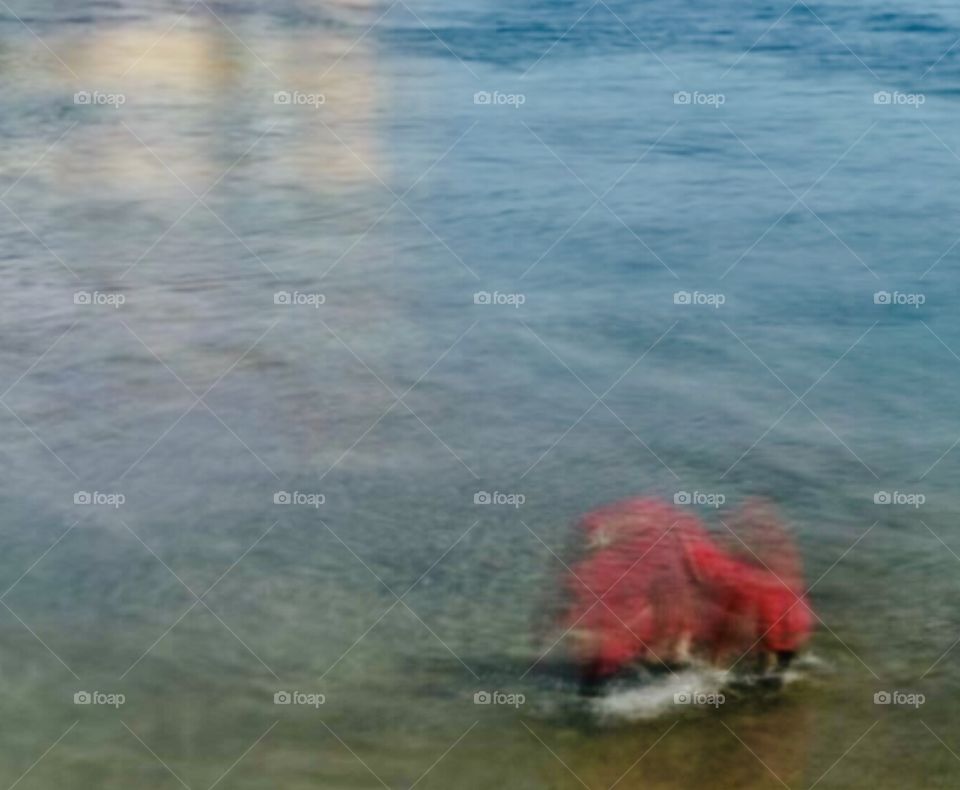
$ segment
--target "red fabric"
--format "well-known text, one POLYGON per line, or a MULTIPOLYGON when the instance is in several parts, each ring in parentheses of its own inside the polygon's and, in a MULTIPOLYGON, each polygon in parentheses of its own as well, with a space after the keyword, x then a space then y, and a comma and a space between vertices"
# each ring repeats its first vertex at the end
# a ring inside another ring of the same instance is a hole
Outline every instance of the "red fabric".
MULTIPOLYGON (((564 615, 564 626, 572 633, 574 657, 599 675, 611 674, 630 661, 667 662, 685 659, 688 653, 718 661, 731 654, 741 655, 753 649, 775 651, 795 650, 808 639, 813 619, 802 591, 797 557, 779 557, 779 566, 795 570, 778 574, 765 560, 745 554, 740 556, 719 544, 694 515, 659 499, 639 498, 616 503, 586 514, 577 525, 586 550, 571 567, 575 576, 567 584, 570 604, 564 615)), ((782 529, 775 528, 775 517, 765 510, 762 519, 752 512, 740 522, 762 523, 763 530, 777 534, 764 548, 774 547, 772 554, 796 554, 782 529)))

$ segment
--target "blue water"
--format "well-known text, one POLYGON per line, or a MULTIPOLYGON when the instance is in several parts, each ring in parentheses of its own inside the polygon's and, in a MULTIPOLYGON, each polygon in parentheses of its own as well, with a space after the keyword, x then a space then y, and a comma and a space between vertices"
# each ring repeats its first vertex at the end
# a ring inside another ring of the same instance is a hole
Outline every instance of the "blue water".
POLYGON ((960 382, 960 328, 953 318, 958 289, 960 11, 953 4, 510 2, 56 2, 9 0, 0 6, 0 505, 0 784, 29 787, 611 787, 954 787, 960 768, 956 707, 960 593, 955 395, 960 382), (779 695, 734 695, 721 707, 599 719, 577 710, 571 685, 551 672, 554 634, 541 628, 560 578, 571 520, 591 507, 634 493, 771 496, 795 527, 821 623, 812 646, 817 666, 779 695), (473 704, 480 690, 525 694, 523 706, 473 704), (924 694, 922 706, 873 704, 877 691, 924 694), (326 695, 322 706, 273 704, 277 691, 326 695), (73 704, 79 691, 125 695, 121 706, 73 704), (324 496, 322 506, 273 504, 280 491, 324 496), (522 506, 474 504, 479 491, 523 496, 522 506), (120 506, 74 504, 78 492, 124 496, 120 506), (923 504, 875 504, 878 492, 896 493, 923 504), (319 104, 275 104, 277 91, 298 95, 319 104))

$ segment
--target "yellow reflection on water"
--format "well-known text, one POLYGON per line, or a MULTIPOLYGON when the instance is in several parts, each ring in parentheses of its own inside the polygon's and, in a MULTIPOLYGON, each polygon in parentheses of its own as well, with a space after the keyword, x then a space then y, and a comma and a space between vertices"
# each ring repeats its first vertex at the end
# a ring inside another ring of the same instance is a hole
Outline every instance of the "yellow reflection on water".
MULTIPOLYGON (((31 74, 70 105, 77 90, 122 97, 119 108, 109 105, 81 108, 74 118, 79 121, 55 156, 57 185, 89 189, 91 181, 143 195, 145 190, 181 189, 164 164, 198 193, 207 188, 262 134, 266 137, 258 145, 258 160, 269 154, 270 164, 261 175, 314 193, 336 194, 346 187, 374 185, 387 176, 375 132, 380 94, 373 66, 371 35, 357 41, 365 26, 334 30, 317 24, 308 28, 282 27, 259 17, 243 24, 199 11, 196 16, 163 18, 144 23, 74 29, 45 41, 62 64, 36 39, 22 44, 32 50, 29 62, 47 60, 45 75, 31 74), (323 97, 313 104, 278 105, 276 93, 323 97)), ((371 7, 369 2, 345 2, 323 5, 355 10, 371 7)), ((38 140, 37 156, 50 141, 38 140)))

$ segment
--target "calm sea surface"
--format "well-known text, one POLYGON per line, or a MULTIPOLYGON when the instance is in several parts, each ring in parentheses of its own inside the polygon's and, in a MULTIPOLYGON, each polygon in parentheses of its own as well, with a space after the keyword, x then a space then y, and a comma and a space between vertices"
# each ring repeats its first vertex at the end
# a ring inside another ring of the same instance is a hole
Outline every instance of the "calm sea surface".
POLYGON ((0 17, 0 786, 27 788, 579 788, 956 787, 960 773, 960 647, 960 507, 958 267, 960 263, 960 10, 952 2, 584 2, 480 0, 214 2, 6 0, 0 17), (721 709, 669 706, 654 718, 584 716, 547 650, 556 635, 539 628, 560 580, 571 520, 597 504, 641 492, 773 497, 795 527, 821 622, 811 649, 819 664, 780 695, 730 695, 721 709), (523 706, 473 704, 478 691, 524 694, 523 706), (924 695, 922 705, 873 703, 882 691, 924 695), (474 504, 478 492, 511 496, 520 504, 474 504))

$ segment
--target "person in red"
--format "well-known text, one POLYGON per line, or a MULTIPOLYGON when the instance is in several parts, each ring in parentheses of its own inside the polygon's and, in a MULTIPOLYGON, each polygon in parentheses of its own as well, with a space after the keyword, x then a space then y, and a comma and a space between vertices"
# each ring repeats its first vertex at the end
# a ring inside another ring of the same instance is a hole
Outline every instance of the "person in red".
POLYGON ((810 634, 813 617, 802 591, 802 575, 798 555, 771 508, 753 501, 723 522, 731 538, 721 542, 710 535, 696 516, 658 498, 635 498, 605 506, 582 517, 577 529, 584 548, 578 561, 573 564, 567 591, 570 602, 563 615, 563 624, 571 636, 573 656, 580 669, 584 690, 592 692, 620 669, 633 662, 670 667, 697 659, 720 665, 753 652, 766 667, 773 655, 783 669, 810 634))
POLYGON ((797 553, 771 507, 757 501, 748 502, 737 514, 721 521, 731 536, 723 542, 711 540, 687 544, 687 554, 693 583, 702 591, 702 611, 698 643, 711 663, 721 665, 732 658, 735 662, 748 653, 756 653, 759 669, 765 670, 774 656, 780 669, 786 669, 797 651, 808 639, 812 629, 813 615, 803 590, 803 577, 797 553))

